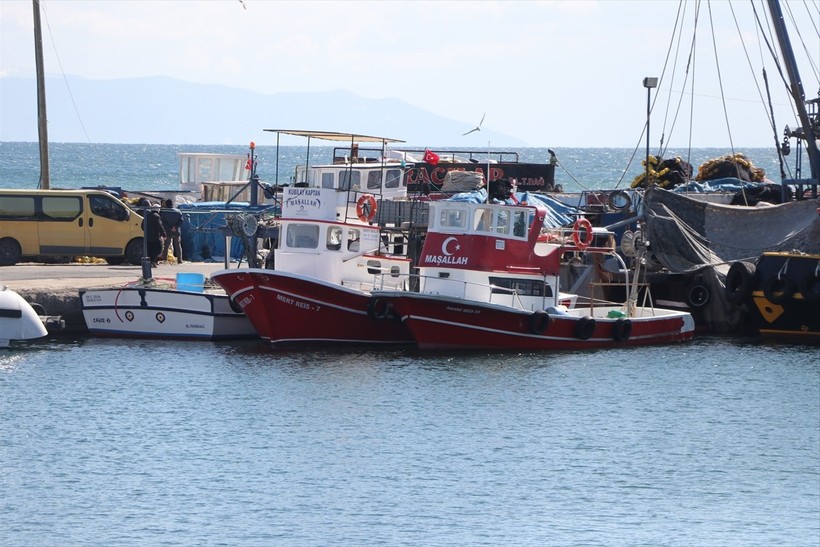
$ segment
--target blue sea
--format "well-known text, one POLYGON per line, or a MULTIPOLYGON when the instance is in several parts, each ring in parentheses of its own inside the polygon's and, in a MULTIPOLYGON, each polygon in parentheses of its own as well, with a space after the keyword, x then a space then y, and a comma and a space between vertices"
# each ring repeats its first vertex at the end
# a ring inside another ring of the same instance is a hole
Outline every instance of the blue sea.
MULTIPOLYGON (((179 152, 203 152, 246 155, 250 150, 244 146, 86 144, 82 143, 51 143, 49 147, 51 188, 77 188, 87 186, 106 185, 135 190, 173 190, 179 187, 179 152)), ((645 148, 634 149, 616 148, 554 148, 559 161, 555 176, 557 184, 572 192, 599 189, 628 188, 635 177, 644 171, 645 148)), ((257 172, 263 181, 285 183, 289 182, 297 165, 306 163, 329 162, 334 147, 312 145, 309 152, 302 146, 281 146, 278 156, 276 146, 259 144, 255 152, 258 162, 257 172)), ((36 143, 0 142, 0 185, 5 188, 36 188, 39 180, 39 149, 36 143)), ((780 181, 780 165, 774 148, 754 148, 733 151, 746 155, 756 167, 763 168, 772 180, 780 181)), ((734 152, 726 149, 702 148, 690 150, 668 150, 664 158, 679 156, 690 163, 696 171, 703 162, 734 152)), ((520 161, 547 162, 550 156, 545 148, 502 149, 491 148, 492 152, 509 151, 518 153, 520 161)))
MULTIPOLYGON (((53 335, 0 352, 0 545, 286 545, 475 545, 820 546, 820 349, 815 346, 767 344, 754 339, 700 336, 690 343, 660 347, 543 353, 428 353, 402 347, 275 349, 260 341, 222 342, 123 341, 53 335)), ((244 147, 52 144, 52 188, 104 184, 131 189, 172 189, 176 187, 178 151, 245 153, 244 147)), ((562 164, 556 179, 568 189, 615 187, 633 151, 621 149, 555 149, 562 164)), ((39 174, 36 143, 0 143, 0 185, 34 188, 39 174)), ((259 146, 260 176, 273 181, 274 148, 259 146)), ((744 151, 750 158, 777 178, 776 158, 764 150, 744 151)), ((293 147, 279 164, 304 162, 305 150, 293 147)), ((521 149, 522 159, 545 159, 545 149, 521 149)), ((639 159, 622 183, 624 188, 642 168, 639 159)), ((701 150, 704 161, 727 151, 701 150)))

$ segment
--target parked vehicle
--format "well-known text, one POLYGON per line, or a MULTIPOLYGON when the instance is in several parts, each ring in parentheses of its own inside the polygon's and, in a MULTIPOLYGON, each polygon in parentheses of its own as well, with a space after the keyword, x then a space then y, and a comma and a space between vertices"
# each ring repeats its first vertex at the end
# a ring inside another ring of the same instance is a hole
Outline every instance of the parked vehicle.
POLYGON ((110 193, 100 190, 0 190, 0 266, 14 265, 26 256, 90 256, 103 257, 111 264, 119 264, 125 260, 136 265, 140 264, 143 249, 141 217, 110 193))

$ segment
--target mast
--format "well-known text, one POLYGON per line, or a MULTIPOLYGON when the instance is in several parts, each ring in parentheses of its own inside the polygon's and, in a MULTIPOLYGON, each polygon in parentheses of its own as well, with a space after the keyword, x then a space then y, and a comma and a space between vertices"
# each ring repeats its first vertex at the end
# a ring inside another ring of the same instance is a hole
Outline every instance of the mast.
POLYGON ((50 189, 49 157, 48 148, 47 121, 43 54, 40 15, 40 0, 33 0, 35 51, 36 70, 37 78, 38 131, 39 139, 40 171, 40 188, 45 189, 50 189))
POLYGON ((801 123, 805 140, 810 164, 811 178, 810 184, 817 185, 820 174, 820 152, 818 152, 817 138, 813 125, 806 108, 805 96, 794 53, 789 38, 779 0, 768 0, 768 4, 783 59, 789 76, 791 92, 801 123))

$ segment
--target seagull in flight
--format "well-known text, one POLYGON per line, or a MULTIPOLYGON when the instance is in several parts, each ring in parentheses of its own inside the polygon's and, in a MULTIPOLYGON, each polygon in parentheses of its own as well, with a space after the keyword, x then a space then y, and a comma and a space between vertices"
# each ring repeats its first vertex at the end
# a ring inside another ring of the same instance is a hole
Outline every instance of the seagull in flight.
POLYGON ((465 136, 471 133, 482 130, 481 129, 481 125, 482 125, 486 115, 486 113, 485 112, 482 116, 481 120, 477 126, 469 131, 463 134, 462 136, 465 136))
POLYGON ((243 9, 245 9, 246 11, 247 8, 244 2, 244 0, 239 0, 239 1, 242 5, 243 9))

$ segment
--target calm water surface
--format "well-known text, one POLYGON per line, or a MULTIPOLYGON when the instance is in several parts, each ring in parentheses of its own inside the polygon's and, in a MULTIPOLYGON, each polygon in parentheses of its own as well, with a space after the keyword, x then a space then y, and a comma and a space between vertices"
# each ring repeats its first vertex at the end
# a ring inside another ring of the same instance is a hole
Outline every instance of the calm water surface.
POLYGON ((670 347, 544 354, 434 354, 405 349, 278 351, 260 342, 226 343, 137 342, 61 338, 0 353, 0 545, 8 545, 502 545, 817 545, 820 541, 820 353, 816 347, 772 346, 710 337, 670 347))
MULTIPOLYGON (((0 545, 394 545, 820 545, 820 349, 705 338, 681 346, 547 354, 431 354, 402 349, 370 350, 277 351, 259 342, 224 343, 133 342, 61 338, 0 352, 0 545)), ((72 188, 100 184, 150 190, 177 188, 178 151, 246 153, 245 147, 78 144, 51 145, 52 185, 72 188)), ((630 149, 556 149, 561 163, 555 179, 567 189, 626 187, 643 167, 630 149)), ((34 188, 40 175, 37 143, 0 143, 0 186, 34 188)), ((305 158, 304 147, 288 147, 277 159, 274 147, 257 147, 262 179, 284 181, 305 158)), ((775 179, 780 170, 771 149, 743 151, 775 179)), ((694 166, 728 151, 703 148, 685 156, 694 166)), ((545 161, 546 149, 520 149, 522 160, 545 161)), ((327 160, 331 148, 316 147, 310 161, 327 160)))

